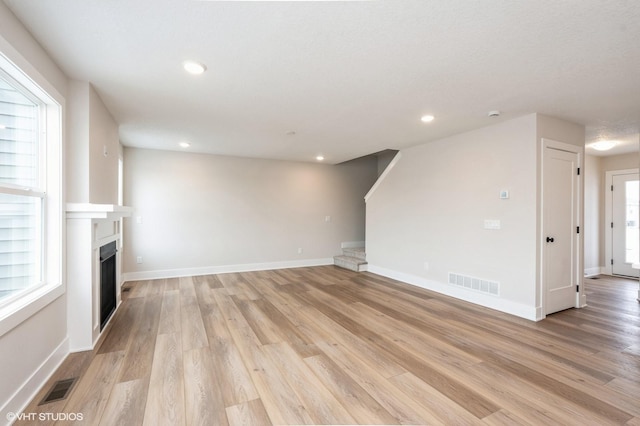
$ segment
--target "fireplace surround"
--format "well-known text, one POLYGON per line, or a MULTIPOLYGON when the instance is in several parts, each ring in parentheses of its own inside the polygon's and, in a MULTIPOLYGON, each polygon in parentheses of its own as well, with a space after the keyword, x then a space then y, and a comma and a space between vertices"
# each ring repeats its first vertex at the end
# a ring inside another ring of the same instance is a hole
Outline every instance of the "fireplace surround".
POLYGON ((105 327, 120 303, 121 235, 121 218, 130 216, 133 208, 107 204, 68 203, 66 211, 67 225, 67 260, 67 316, 70 352, 84 351, 93 349, 105 327), (115 305, 103 318, 102 305, 103 296, 101 289, 102 268, 101 255, 105 254, 102 247, 108 247, 112 249, 111 259, 114 264, 113 276, 114 288, 109 292, 114 298, 115 305))

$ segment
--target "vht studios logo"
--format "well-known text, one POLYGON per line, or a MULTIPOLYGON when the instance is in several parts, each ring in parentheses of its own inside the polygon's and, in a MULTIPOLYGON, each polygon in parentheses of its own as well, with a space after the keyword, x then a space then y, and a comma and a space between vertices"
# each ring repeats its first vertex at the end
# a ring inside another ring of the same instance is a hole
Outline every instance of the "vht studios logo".
POLYGON ((17 420, 20 421, 78 421, 83 421, 83 413, 16 413, 10 412, 6 414, 6 419, 10 422, 17 420))

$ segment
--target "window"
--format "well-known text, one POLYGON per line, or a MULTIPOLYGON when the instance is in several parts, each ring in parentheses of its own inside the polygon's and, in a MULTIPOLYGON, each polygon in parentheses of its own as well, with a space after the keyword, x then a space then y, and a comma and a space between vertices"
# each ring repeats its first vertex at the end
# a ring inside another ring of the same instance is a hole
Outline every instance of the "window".
MULTIPOLYGON (((48 293, 52 297, 60 295, 62 250, 61 169, 61 106, 38 85, 4 56, 0 53, 0 322, 48 293)), ((0 331, 5 330, 4 323, 0 331)))
POLYGON ((43 215, 45 196, 42 167, 45 162, 42 156, 42 144, 39 128, 43 122, 44 104, 38 100, 4 73, 0 73, 0 304, 4 304, 18 295, 42 283, 42 261, 43 215))

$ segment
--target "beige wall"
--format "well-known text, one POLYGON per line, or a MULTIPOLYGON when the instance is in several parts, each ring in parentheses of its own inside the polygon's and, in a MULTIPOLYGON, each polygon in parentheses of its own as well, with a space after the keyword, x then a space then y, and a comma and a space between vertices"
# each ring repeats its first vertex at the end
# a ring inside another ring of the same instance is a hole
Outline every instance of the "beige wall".
POLYGON ((389 152, 385 152, 377 155, 378 163, 378 171, 377 169, 378 176, 382 175, 382 174, 394 158, 398 152, 392 151, 389 152))
POLYGON ((272 264, 280 262, 303 262, 329 258, 340 253, 342 241, 364 241, 364 196, 377 178, 377 162, 375 158, 367 158, 335 166, 306 163, 226 157, 210 155, 125 148, 125 204, 135 207, 134 217, 125 221, 124 273, 151 276, 176 275, 211 271, 236 265, 272 264), (137 255, 143 257, 143 264, 136 264, 137 255), (142 218, 142 225, 135 222, 138 216, 142 218), (331 216, 331 222, 325 222, 325 216, 331 216), (303 248, 303 253, 298 255, 298 248, 303 248))
POLYGON ((69 93, 69 113, 68 123, 69 135, 67 149, 67 201, 76 202, 102 204, 117 204, 119 139, 118 132, 118 125, 104 105, 94 88, 88 82, 71 81, 69 93), (105 147, 107 151, 106 157, 104 153, 105 147))
POLYGON ((589 275, 598 274, 602 266, 604 266, 604 239, 603 230, 604 212, 603 208, 604 200, 603 196, 604 180, 604 174, 602 171, 602 157, 587 155, 585 167, 585 223, 584 228, 585 232, 584 236, 585 240, 584 263, 585 274, 589 275))
POLYGON ((89 97, 90 85, 85 82, 73 81, 69 82, 68 100, 67 104, 69 113, 67 119, 68 136, 66 146, 66 162, 67 202, 89 202, 89 190, 90 186, 89 171, 89 136, 90 120, 89 97))
POLYGON ((533 318, 539 305, 539 200, 538 183, 540 139, 544 137, 579 146, 584 143, 584 130, 579 126, 549 117, 533 114, 402 151, 402 158, 367 202, 367 252, 370 270, 521 316, 533 318), (498 297, 461 290, 447 284, 449 272, 500 282, 502 291, 498 297), (484 219, 501 220, 501 230, 484 230, 484 219), (508 190, 511 198, 504 200, 499 198, 500 190, 508 190))
POLYGON ((119 141, 118 126, 94 88, 90 86, 89 94, 90 116, 90 134, 89 138, 90 144, 89 160, 90 166, 90 202, 97 204, 118 204, 118 162, 120 145, 119 141))
POLYGON ((436 283, 447 283, 449 272, 502 282, 501 298, 517 304, 533 307, 536 271, 536 115, 524 117, 401 151, 403 156, 367 203, 367 256, 371 265, 413 276, 436 283), (485 219, 501 219, 502 230, 487 230, 483 228, 485 219), (501 200, 498 195, 502 189, 511 191, 509 200, 501 200))

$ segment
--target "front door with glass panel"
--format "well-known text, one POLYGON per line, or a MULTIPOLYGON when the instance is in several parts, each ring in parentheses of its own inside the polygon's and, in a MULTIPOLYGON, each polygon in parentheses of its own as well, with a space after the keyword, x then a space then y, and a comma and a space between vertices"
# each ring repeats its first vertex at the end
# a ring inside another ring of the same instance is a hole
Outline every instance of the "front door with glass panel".
POLYGON ((627 174, 613 174, 612 179, 612 221, 611 228, 612 236, 611 240, 612 266, 612 274, 619 275, 638 277, 640 271, 632 268, 632 264, 640 261, 640 232, 639 224, 640 218, 639 213, 640 185, 638 172, 627 174))

